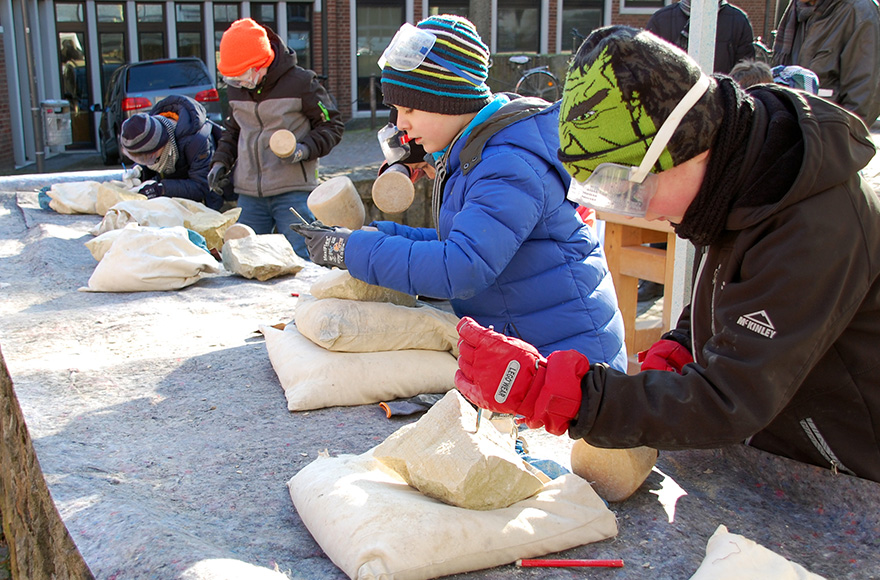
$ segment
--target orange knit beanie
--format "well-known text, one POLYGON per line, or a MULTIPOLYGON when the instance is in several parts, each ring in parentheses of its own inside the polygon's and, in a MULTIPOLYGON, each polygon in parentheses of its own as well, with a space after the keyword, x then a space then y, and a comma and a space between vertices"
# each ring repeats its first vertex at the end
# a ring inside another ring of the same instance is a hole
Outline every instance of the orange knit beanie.
POLYGON ((274 58, 274 54, 267 35, 266 29, 250 18, 234 21, 222 36, 219 49, 220 57, 218 69, 222 75, 229 77, 235 77, 243 74, 251 68, 260 68, 270 65, 274 58))

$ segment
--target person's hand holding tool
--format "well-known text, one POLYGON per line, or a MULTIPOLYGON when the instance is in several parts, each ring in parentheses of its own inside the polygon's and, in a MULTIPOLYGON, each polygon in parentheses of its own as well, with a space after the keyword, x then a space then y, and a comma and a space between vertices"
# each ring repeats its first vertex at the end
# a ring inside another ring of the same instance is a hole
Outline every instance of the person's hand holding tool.
POLYGON ((310 223, 291 207, 290 211, 296 215, 302 222, 301 224, 291 224, 290 229, 303 236, 311 259, 316 264, 326 266, 336 266, 345 270, 344 252, 347 241, 352 232, 345 228, 327 226, 317 220, 310 223))
POLYGON ((225 166, 220 163, 214 163, 211 167, 207 176, 208 188, 219 195, 223 195, 223 189, 228 183, 228 177, 229 171, 225 166))
POLYGON ((164 193, 164 185, 160 182, 153 180, 149 180, 140 185, 137 191, 145 196, 149 199, 153 199, 162 196, 164 193))
POLYGON ((638 359, 641 364, 641 370, 660 370, 676 372, 680 374, 684 365, 694 362, 692 355, 684 346, 673 340, 665 339, 661 339, 653 344, 649 349, 638 353, 638 359))
POLYGON ((519 339, 503 335, 483 327, 467 316, 457 326, 459 334, 459 368, 455 376, 455 385, 463 396, 479 407, 499 413, 522 415, 530 428, 544 426, 551 434, 562 435, 579 412, 582 395, 581 378, 589 371, 590 365, 586 356, 574 350, 553 352, 546 360, 535 347, 519 339))
POLYGON ((299 162, 306 161, 310 158, 310 152, 309 148, 305 145, 301 143, 297 143, 294 153, 289 157, 287 158, 290 162, 295 163, 299 162))

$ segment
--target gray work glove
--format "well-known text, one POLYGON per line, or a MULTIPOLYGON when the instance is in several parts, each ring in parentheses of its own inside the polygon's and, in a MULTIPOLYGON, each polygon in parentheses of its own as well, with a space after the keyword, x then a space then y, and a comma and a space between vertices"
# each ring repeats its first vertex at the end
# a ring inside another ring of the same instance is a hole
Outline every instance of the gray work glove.
POLYGON ((335 266, 346 270, 344 258, 345 247, 352 232, 348 229, 339 227, 332 228, 324 225, 318 220, 309 224, 292 224, 290 229, 303 236, 312 262, 319 265, 331 267, 335 266))
POLYGON ((301 143, 297 143, 294 154, 287 158, 290 162, 294 163, 306 161, 310 158, 310 152, 309 147, 301 143))
POLYGON ((207 176, 208 188, 219 195, 222 195, 225 187, 228 186, 229 180, 229 171, 222 163, 214 163, 211 167, 207 176))

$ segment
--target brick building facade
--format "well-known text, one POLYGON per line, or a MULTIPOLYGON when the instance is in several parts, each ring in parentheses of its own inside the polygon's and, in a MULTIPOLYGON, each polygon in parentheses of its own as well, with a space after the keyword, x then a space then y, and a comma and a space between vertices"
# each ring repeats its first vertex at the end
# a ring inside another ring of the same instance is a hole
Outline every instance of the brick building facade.
MULTIPOLYGON (((181 56, 200 56, 216 76, 216 50, 223 32, 236 18, 251 17, 271 27, 297 51, 301 64, 321 75, 345 119, 370 115, 374 106, 382 107, 377 85, 370 89, 380 72, 375 62, 402 21, 417 21, 428 15, 449 12, 465 15, 473 21, 496 57, 492 77, 499 77, 504 90, 512 90, 520 72, 507 66, 501 55, 532 54, 536 63, 552 63, 557 76, 564 74, 566 56, 578 42, 575 30, 584 35, 597 26, 612 24, 645 25, 651 13, 669 0, 411 0, 301 0, 220 2, 187 2, 143 0, 0 0, 0 87, 11 79, 27 79, 24 38, 20 31, 22 5, 28 5, 36 63, 38 101, 66 98, 67 86, 62 91, 62 56, 64 43, 75 43, 82 54, 78 71, 77 118, 73 119, 75 142, 66 149, 95 150, 101 112, 89 112, 100 101, 112 68, 121 62, 181 56)), ((0 173, 6 167, 33 163, 34 122, 30 112, 30 90, 27 85, 12 92, 21 98, 0 101, 0 173)), ((742 0, 735 2, 749 14, 756 35, 766 37, 780 0, 742 0)))

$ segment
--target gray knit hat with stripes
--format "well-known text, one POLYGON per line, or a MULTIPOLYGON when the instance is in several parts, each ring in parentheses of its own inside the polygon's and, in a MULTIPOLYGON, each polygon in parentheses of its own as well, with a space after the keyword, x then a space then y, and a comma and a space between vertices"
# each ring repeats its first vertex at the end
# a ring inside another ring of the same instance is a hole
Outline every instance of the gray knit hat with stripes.
POLYGON ((477 112, 492 100, 492 94, 486 83, 489 65, 489 49, 482 41, 473 23, 462 17, 451 15, 438 15, 424 19, 417 24, 417 28, 432 32, 437 38, 427 58, 415 69, 407 72, 399 71, 388 65, 383 68, 381 80, 385 104, 442 114, 455 115, 477 112), (430 55, 436 55, 462 70, 481 83, 476 85, 438 63, 432 61, 430 55))
POLYGON ((122 126, 120 140, 123 147, 131 153, 149 153, 159 150, 168 142, 168 133, 164 125, 156 118, 146 113, 139 113, 126 120, 122 126))

